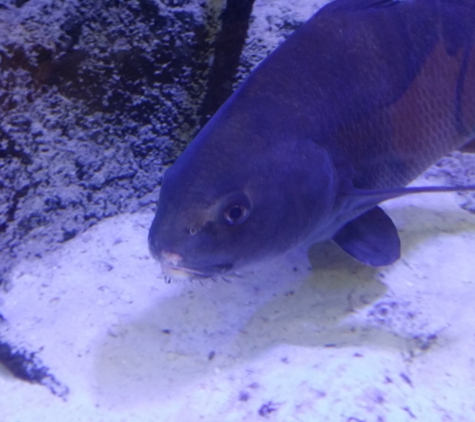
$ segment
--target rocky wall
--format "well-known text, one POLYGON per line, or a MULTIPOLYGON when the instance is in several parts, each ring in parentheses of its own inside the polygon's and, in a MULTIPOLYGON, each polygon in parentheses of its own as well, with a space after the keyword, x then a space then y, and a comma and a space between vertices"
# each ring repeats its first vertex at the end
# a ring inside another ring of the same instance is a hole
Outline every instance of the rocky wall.
POLYGON ((24 1, 0 2, 0 280, 4 281, 9 269, 17 259, 41 254, 56 247, 102 219, 123 212, 132 212, 152 205, 157 199, 162 173, 184 148, 205 120, 204 115, 211 115, 231 90, 246 32, 253 1, 141 0, 49 0, 24 1))

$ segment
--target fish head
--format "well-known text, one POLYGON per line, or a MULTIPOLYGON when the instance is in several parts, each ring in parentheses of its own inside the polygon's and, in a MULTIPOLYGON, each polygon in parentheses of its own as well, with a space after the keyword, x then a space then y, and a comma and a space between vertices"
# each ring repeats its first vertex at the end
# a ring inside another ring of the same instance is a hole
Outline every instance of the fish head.
POLYGON ((313 141, 287 138, 283 133, 263 133, 250 125, 218 125, 208 124, 195 139, 164 174, 157 211, 149 232, 149 248, 152 256, 160 262, 164 274, 172 278, 206 278, 241 269, 256 261, 282 253, 296 245, 305 237, 329 214, 335 194, 335 176, 329 155, 313 141))

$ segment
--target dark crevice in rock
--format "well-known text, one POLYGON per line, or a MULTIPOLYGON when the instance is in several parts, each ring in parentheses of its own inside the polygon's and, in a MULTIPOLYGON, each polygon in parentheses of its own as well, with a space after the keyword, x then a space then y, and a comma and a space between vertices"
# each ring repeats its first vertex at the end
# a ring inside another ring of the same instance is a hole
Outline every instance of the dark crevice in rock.
POLYGON ((22 7, 25 4, 29 2, 29 0, 15 0, 15 6, 18 8, 22 7))
POLYGON ((64 34, 61 40, 64 42, 64 47, 66 51, 70 51, 74 46, 78 44, 82 32, 82 28, 84 20, 76 16, 75 16, 66 20, 60 27, 64 32, 64 34))
POLYGON ((236 76, 249 25, 250 18, 253 6, 254 0, 228 0, 226 7, 221 16, 222 26, 215 42, 215 56, 209 79, 206 95, 203 101, 201 109, 201 125, 204 125, 216 111, 232 93, 233 89, 233 83, 236 76))
POLYGON ((33 80, 38 84, 59 85, 69 83, 78 79, 81 64, 86 60, 88 56, 87 52, 80 50, 71 50, 58 57, 53 59, 51 55, 45 56, 42 61, 38 56, 38 66, 33 73, 33 80))
POLYGON ((39 384, 45 386, 55 395, 61 398, 66 399, 69 393, 68 387, 59 382, 49 371, 49 368, 43 365, 39 358, 37 357, 35 352, 30 352, 23 349, 16 349, 4 341, 0 340, 0 363, 13 375, 17 378, 35 384, 39 384))
POLYGON ((17 145, 13 138, 4 132, 0 126, 0 159, 7 160, 10 158, 14 158, 20 160, 21 164, 26 165, 30 165, 32 162, 31 156, 25 152, 22 148, 17 145), (3 143, 6 146, 2 146, 3 143))
POLYGON ((13 196, 12 202, 10 207, 8 208, 7 215, 7 221, 10 222, 14 221, 15 217, 15 213, 19 204, 20 200, 26 196, 30 188, 31 187, 27 185, 15 192, 13 196))

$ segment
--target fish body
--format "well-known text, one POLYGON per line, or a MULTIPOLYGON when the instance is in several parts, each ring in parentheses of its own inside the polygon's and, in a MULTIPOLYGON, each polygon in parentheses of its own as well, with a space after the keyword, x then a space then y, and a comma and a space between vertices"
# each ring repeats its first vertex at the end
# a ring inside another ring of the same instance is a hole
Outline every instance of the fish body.
POLYGON ((475 136, 475 3, 471 0, 336 0, 320 10, 259 65, 246 81, 222 106, 164 175, 157 212, 149 232, 149 247, 152 255, 160 261, 165 274, 175 277, 207 277, 237 269, 256 261, 282 253, 304 242, 310 244, 331 238, 356 259, 371 265, 386 265, 399 258, 399 237, 392 221, 376 204, 405 192, 401 189, 442 156, 469 143, 475 136))

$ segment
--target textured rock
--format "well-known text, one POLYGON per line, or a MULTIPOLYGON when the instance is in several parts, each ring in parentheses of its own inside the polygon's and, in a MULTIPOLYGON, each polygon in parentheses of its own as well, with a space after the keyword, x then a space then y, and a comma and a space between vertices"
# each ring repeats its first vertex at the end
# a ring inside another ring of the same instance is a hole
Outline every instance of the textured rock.
POLYGON ((0 5, 0 276, 5 274, 17 258, 50 250, 103 218, 125 211, 135 211, 156 201, 163 167, 175 158, 197 131, 201 99, 206 90, 215 32, 219 29, 218 17, 222 1, 208 3, 186 0, 171 0, 160 2, 151 0, 83 1, 17 1, 0 5))

